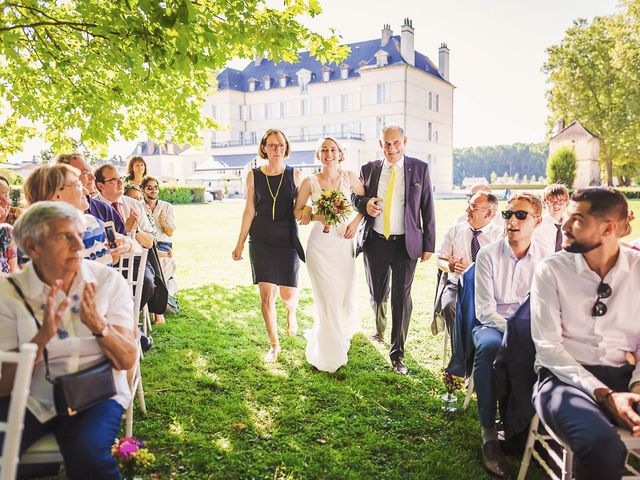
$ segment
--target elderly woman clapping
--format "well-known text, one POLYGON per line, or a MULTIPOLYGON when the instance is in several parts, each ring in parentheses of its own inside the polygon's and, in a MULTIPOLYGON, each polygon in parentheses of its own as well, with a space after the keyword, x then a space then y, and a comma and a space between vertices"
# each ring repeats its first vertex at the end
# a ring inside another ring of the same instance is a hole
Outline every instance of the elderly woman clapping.
MULTIPOLYGON (((44 201, 34 204, 21 215, 13 228, 17 246, 32 259, 22 271, 0 280, 0 351, 16 350, 21 343, 30 342, 37 344, 38 352, 32 378, 20 452, 24 451, 39 438, 48 433, 55 434, 64 459, 67 476, 72 479, 121 479, 121 474, 109 451, 119 430, 123 412, 131 399, 126 370, 132 367, 137 358, 132 296, 126 281, 116 270, 82 258, 83 244, 83 229, 81 215, 77 208, 65 202, 44 201), (54 401, 52 384, 45 378, 46 363, 52 376, 57 377, 89 368, 106 360, 111 363, 113 383, 110 387, 115 394, 71 416, 66 416, 57 411, 54 401), (45 348, 48 355, 43 362, 45 348)), ((14 372, 3 364, 0 380, 0 421, 7 415, 14 372)))

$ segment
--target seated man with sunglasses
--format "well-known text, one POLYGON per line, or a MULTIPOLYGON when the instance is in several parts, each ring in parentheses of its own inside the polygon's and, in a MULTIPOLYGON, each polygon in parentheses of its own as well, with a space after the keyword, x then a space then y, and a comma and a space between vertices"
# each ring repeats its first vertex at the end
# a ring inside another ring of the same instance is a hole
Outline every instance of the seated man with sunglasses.
POLYGON ((549 257, 536 267, 531 294, 531 331, 536 350, 536 367, 538 378, 533 397, 535 409, 543 420, 574 452, 576 467, 575 471, 577 479, 619 479, 623 473, 626 449, 616 432, 612 422, 631 430, 634 436, 640 436, 640 416, 633 410, 640 400, 640 369, 637 365, 637 352, 640 345, 640 324, 637 317, 640 306, 640 257, 631 250, 620 246, 618 241, 628 232, 628 209, 625 197, 612 188, 589 188, 575 191, 568 206, 568 219, 563 225, 563 251, 549 257))
POLYGON ((508 201, 508 208, 501 213, 506 225, 506 237, 481 248, 476 259, 475 284, 475 309, 479 324, 475 326, 472 333, 475 350, 473 373, 483 441, 482 456, 485 468, 494 475, 504 478, 509 476, 509 466, 498 442, 498 434, 495 426, 497 403, 493 365, 502 341, 508 318, 515 313, 529 292, 535 266, 548 253, 532 242, 533 233, 541 221, 542 203, 538 196, 528 193, 513 194, 508 201))

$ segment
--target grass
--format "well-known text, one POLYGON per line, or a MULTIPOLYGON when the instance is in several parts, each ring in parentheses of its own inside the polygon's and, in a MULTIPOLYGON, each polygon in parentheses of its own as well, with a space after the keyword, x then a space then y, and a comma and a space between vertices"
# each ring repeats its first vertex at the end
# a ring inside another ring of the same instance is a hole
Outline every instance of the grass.
MULTIPOLYGON (((357 260, 357 296, 363 331, 354 337, 347 365, 334 374, 318 373, 304 361, 304 337, 287 338, 282 324, 279 329, 283 352, 277 365, 267 365, 261 360, 268 346, 256 288, 252 285, 247 251, 242 262, 234 262, 230 256, 236 240, 243 205, 239 203, 217 203, 206 205, 177 206, 175 245, 182 312, 154 331, 155 346, 143 359, 143 376, 148 410, 143 419, 137 412, 133 432, 145 440, 158 459, 153 470, 160 478, 203 479, 488 479, 481 466, 479 426, 474 402, 468 410, 446 415, 442 409, 442 336, 432 337, 430 328, 435 276, 435 261, 419 264, 413 288, 414 312, 406 347, 409 376, 403 377, 390 373, 387 346, 380 347, 367 340, 374 327, 369 305, 361 258, 357 260)), ((464 208, 464 200, 444 200, 436 202, 439 239, 464 208)), ((305 267, 301 269, 301 301, 299 317, 302 332, 312 324, 313 302, 305 267)), ((543 478, 542 471, 531 468, 529 478, 543 478)), ((282 305, 278 303, 279 318, 286 318, 282 305)), ((302 229, 303 245, 309 229, 302 229)), ((513 458, 514 472, 521 459, 513 458)), ((637 211, 640 201, 633 202, 637 211)))

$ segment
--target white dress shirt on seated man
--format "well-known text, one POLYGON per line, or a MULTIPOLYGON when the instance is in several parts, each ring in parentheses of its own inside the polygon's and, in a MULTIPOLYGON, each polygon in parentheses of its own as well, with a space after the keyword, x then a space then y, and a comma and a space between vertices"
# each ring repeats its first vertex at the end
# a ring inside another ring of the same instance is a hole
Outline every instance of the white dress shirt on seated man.
POLYGON ((563 222, 558 222, 550 215, 546 214, 541 217, 541 222, 534 232, 533 241, 538 243, 545 251, 554 253, 556 250, 556 239, 559 229, 563 222))
POLYGON ((175 229, 175 219, 173 205, 167 201, 157 200, 156 207, 152 210, 148 203, 143 203, 143 206, 153 217, 157 227, 157 240, 164 242, 172 242, 172 237, 167 234, 161 227, 160 218, 163 214, 165 217, 165 221, 170 228, 175 229))
MULTIPOLYGON (((60 327, 69 335, 62 339, 56 334, 47 344, 50 372, 55 377, 84 369, 106 359, 97 339, 81 320, 79 307, 86 283, 93 282, 97 285, 96 306, 98 313, 104 317, 110 325, 132 330, 134 325, 132 314, 133 301, 130 289, 125 280, 115 269, 84 259, 67 295, 70 304, 63 312, 60 327)), ((5 277, 0 282, 0 351, 14 350, 34 337, 38 329, 35 321, 12 285, 5 277)), ((43 424, 56 415, 53 397, 53 387, 45 378, 45 364, 43 360, 35 364, 26 408, 43 424)), ((22 271, 12 274, 37 317, 38 324, 42 323, 45 305, 51 288, 40 280, 34 269, 33 262, 28 262, 22 271)), ((131 401, 131 393, 127 379, 127 371, 113 370, 116 395, 111 398, 126 409, 131 401)), ((59 290, 57 302, 62 301, 66 294, 59 290)))
POLYGON ((482 325, 494 328, 502 332, 505 330, 507 318, 514 314, 529 292, 536 264, 546 255, 539 246, 532 242, 525 256, 519 260, 514 254, 507 237, 480 249, 476 259, 475 282, 475 304, 476 316, 482 325))
MULTIPOLYGON (((619 367, 627 364, 627 352, 637 352, 640 348, 640 328, 637 316, 640 311, 640 255, 627 248, 620 248, 619 256, 614 266, 606 275, 602 281, 611 288, 611 296, 601 300, 607 307, 606 315, 596 317, 591 314, 598 297, 598 288, 602 279, 587 264, 582 254, 559 252, 547 258, 537 266, 532 286, 531 305, 531 327, 533 340, 536 347, 536 370, 544 366, 563 382, 576 386, 592 396, 596 388, 608 388, 581 365, 597 365, 619 367)), ((640 364, 637 364, 629 385, 640 381, 640 364)))
MULTIPOLYGON (((468 264, 472 263, 471 243, 473 236, 473 229, 466 220, 463 222, 454 224, 446 233, 439 248, 435 253, 436 257, 441 258, 449 258, 452 256, 457 259, 461 258, 468 264)), ((479 229, 482 232, 477 236, 481 248, 494 242, 503 236, 503 229, 491 220, 487 225, 479 229)), ((449 273, 448 278, 451 283, 457 284, 459 275, 455 273, 449 273)))
MULTIPOLYGON (((390 235, 401 235, 405 233, 404 216, 405 190, 404 165, 405 157, 395 163, 396 172, 395 183, 393 193, 392 208, 390 220, 390 235)), ((383 163, 378 185, 377 197, 385 199, 391 176, 393 164, 386 160, 383 163)), ((373 229, 380 234, 384 234, 384 212, 387 207, 386 202, 382 204, 383 213, 376 217, 373 224, 373 229)))
MULTIPOLYGON (((140 201, 134 199, 124 195, 121 195, 116 202, 112 202, 111 202, 101 194, 99 194, 95 197, 113 206, 113 203, 117 203, 118 205, 117 210, 125 224, 132 210, 138 215, 138 223, 137 230, 153 235, 154 235, 155 229, 150 222, 143 205, 140 201)), ((134 244, 134 251, 140 251, 142 247, 135 238, 136 231, 128 232, 134 244)))

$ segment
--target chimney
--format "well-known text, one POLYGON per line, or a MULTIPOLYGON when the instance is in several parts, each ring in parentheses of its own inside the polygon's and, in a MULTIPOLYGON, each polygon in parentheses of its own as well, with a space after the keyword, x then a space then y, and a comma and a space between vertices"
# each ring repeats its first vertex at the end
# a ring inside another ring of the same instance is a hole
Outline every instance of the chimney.
POLYGON ((391 29, 389 24, 385 24, 383 27, 381 34, 381 47, 383 47, 387 45, 391 38, 393 34, 393 32, 391 29))
POLYGON ((401 28, 401 55, 404 60, 410 65, 415 66, 414 32, 414 29, 412 25, 412 20, 405 18, 403 24, 401 28))
POLYGON ((446 43, 441 43, 439 50, 439 63, 438 70, 440 74, 445 80, 449 81, 449 50, 446 43))
POLYGON ((260 66, 263 59, 263 55, 261 54, 256 53, 254 56, 254 66, 258 67, 260 66))

